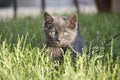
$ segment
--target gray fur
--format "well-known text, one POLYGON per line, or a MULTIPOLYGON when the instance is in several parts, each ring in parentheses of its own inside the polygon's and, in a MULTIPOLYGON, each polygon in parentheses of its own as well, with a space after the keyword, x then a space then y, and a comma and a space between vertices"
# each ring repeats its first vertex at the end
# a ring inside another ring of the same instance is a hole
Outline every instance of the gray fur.
POLYGON ((77 35, 76 35, 73 47, 74 50, 79 53, 82 53, 82 49, 84 46, 82 36, 81 38, 79 27, 77 30, 77 35))
POLYGON ((67 19, 67 18, 62 16, 62 17, 57 16, 57 17, 52 16, 48 13, 46 12, 44 15, 44 30, 45 34, 46 42, 47 47, 56 47, 58 51, 54 51, 53 54, 54 57, 56 54, 55 52, 58 52, 59 55, 61 53, 59 49, 63 48, 65 48, 63 49, 68 48, 72 46, 74 50, 78 52, 78 53, 82 53, 83 43, 80 33, 80 32, 79 28, 77 24, 78 24, 77 17, 78 16, 74 15, 71 17, 67 19))

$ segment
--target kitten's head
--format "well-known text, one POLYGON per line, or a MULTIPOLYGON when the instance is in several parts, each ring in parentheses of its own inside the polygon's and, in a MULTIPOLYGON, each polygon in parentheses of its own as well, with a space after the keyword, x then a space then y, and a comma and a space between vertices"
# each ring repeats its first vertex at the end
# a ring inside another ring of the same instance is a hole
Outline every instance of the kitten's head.
POLYGON ((78 22, 77 18, 77 15, 75 14, 68 18, 68 19, 64 17, 65 18, 61 17, 57 17, 53 16, 46 12, 44 14, 44 29, 46 40, 46 44, 50 46, 59 47, 67 47, 71 46, 71 45, 75 39, 77 32, 77 20, 78 22))

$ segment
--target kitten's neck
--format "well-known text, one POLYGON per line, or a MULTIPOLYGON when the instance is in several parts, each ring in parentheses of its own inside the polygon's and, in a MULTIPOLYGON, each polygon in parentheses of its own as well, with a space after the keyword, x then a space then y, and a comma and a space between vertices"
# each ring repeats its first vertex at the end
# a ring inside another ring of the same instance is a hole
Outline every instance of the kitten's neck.
POLYGON ((77 34, 73 45, 73 49, 77 52, 82 53, 82 49, 84 45, 83 43, 82 36, 81 38, 79 27, 77 29, 77 34))

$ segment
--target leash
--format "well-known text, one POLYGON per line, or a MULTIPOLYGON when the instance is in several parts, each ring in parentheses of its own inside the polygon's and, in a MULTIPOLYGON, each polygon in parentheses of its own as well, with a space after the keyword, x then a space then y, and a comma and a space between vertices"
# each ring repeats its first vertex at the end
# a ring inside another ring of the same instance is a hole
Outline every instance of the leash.
POLYGON ((119 32, 118 34, 117 34, 109 40, 104 43, 104 45, 105 45, 112 41, 112 39, 116 39, 120 34, 119 32))
MULTIPOLYGON (((119 37, 120 35, 120 33, 117 34, 110 39, 111 40, 106 41, 103 45, 105 46, 113 40, 111 39, 115 39, 119 37)), ((91 52, 95 50, 93 49, 92 49, 86 53, 88 54, 93 53, 91 52)), ((98 49, 94 52, 100 52, 100 47, 98 47, 98 49)))
MULTIPOLYGON (((104 46, 111 42, 113 38, 114 39, 115 39, 120 36, 120 33, 117 34, 109 40, 107 41, 103 44, 104 46)), ((79 52, 76 52, 72 47, 68 48, 72 51, 73 51, 73 53, 77 54, 79 52)), ((95 49, 92 49, 86 53, 88 54, 93 53, 91 52, 95 49)), ((100 52, 100 47, 98 47, 98 50, 97 48, 96 52, 100 52)))

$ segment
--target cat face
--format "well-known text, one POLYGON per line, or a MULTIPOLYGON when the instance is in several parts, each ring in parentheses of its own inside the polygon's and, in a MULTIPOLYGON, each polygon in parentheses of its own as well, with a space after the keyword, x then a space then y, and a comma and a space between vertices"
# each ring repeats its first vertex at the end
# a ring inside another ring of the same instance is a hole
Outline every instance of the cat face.
POLYGON ((67 47, 71 46, 71 45, 73 42, 76 36, 77 32, 77 15, 75 15, 75 14, 71 16, 71 17, 67 19, 68 18, 59 17, 55 17, 50 15, 49 13, 45 12, 44 15, 44 28, 43 26, 44 30, 46 39, 46 44, 52 47, 52 46, 57 47, 67 47))

